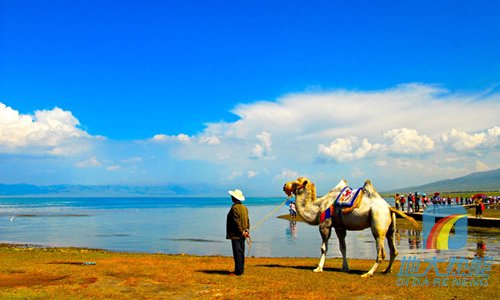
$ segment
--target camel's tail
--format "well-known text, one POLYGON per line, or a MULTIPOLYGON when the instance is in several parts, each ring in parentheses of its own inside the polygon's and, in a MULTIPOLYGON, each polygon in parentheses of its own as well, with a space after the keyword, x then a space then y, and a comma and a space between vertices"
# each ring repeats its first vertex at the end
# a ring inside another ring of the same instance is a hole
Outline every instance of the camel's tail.
POLYGON ((403 212, 392 207, 389 207, 389 208, 391 212, 396 214, 408 220, 413 226, 419 230, 421 230, 422 229, 420 224, 413 218, 407 215, 403 212))

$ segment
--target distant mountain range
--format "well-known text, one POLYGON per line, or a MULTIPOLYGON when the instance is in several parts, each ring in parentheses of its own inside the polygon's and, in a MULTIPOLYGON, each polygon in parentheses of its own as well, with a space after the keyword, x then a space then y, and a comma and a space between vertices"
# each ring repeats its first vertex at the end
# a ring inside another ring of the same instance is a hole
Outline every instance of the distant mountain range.
POLYGON ((436 192, 461 192, 492 191, 500 191, 500 169, 498 169, 489 171, 473 173, 465 176, 452 179, 441 180, 426 184, 417 186, 412 186, 381 192, 385 194, 417 192, 416 191, 429 193, 436 192))
POLYGON ((222 191, 216 191, 213 186, 205 184, 176 184, 157 186, 142 186, 120 185, 57 185, 41 186, 25 184, 0 184, 0 196, 58 196, 62 197, 67 196, 86 197, 84 196, 93 197, 138 197, 183 196, 220 194, 222 191))
MULTIPOLYGON (((96 197, 100 196, 105 197, 150 197, 173 196, 199 196, 222 195, 226 195, 226 190, 216 185, 200 184, 176 184, 153 186, 109 185, 57 185, 41 186, 26 184, 0 184, 0 196, 52 196, 67 197, 71 196, 80 197, 96 197)), ((459 178, 442 180, 423 185, 406 187, 382 192, 380 194, 406 193, 419 191, 420 192, 432 193, 436 191, 443 192, 465 192, 488 191, 500 191, 500 169, 490 171, 473 173, 459 178)))

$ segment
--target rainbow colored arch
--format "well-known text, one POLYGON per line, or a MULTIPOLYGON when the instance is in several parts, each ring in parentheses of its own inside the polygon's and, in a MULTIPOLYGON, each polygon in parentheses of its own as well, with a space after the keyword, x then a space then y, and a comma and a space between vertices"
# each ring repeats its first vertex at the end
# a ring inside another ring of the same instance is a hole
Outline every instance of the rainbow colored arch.
POLYGON ((455 214, 443 218, 436 222, 432 228, 428 236, 426 243, 426 249, 430 249, 449 250, 449 238, 450 232, 453 226, 458 220, 462 218, 467 217, 467 215, 459 214, 455 214))

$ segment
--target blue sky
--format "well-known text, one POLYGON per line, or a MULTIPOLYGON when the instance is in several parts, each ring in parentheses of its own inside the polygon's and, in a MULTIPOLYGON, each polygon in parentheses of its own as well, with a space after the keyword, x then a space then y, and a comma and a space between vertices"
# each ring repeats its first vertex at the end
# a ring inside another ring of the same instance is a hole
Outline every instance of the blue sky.
POLYGON ((309 176, 323 190, 334 186, 342 177, 357 184, 369 177, 379 189, 390 189, 500 167, 498 127, 500 62, 500 4, 496 1, 234 1, 45 1, 0 1, 0 160, 2 167, 0 182, 46 184, 71 183, 94 184, 215 184, 225 188, 236 186, 255 194, 279 194, 283 182, 299 175, 309 176))

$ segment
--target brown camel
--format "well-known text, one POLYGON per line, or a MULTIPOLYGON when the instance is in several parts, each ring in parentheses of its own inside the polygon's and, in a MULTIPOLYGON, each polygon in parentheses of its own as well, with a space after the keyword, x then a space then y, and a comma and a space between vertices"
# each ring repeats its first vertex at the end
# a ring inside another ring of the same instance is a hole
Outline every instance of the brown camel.
POLYGON ((321 214, 331 207, 337 197, 347 185, 346 181, 342 180, 323 197, 316 198, 316 189, 314 183, 304 177, 300 177, 296 180, 286 183, 283 189, 288 196, 296 196, 296 209, 299 216, 311 225, 318 225, 322 239, 321 256, 318 266, 313 272, 322 272, 328 248, 328 241, 333 227, 339 240, 339 245, 343 260, 342 271, 349 271, 346 255, 346 246, 345 239, 347 230, 362 230, 370 227, 376 242, 377 257, 374 266, 361 277, 371 277, 385 257, 384 240, 387 236, 390 252, 390 262, 384 273, 390 273, 394 260, 398 254, 394 240, 394 235, 396 227, 396 213, 411 221, 417 228, 421 227, 414 219, 397 210, 393 209, 377 192, 369 180, 366 180, 362 189, 362 199, 347 213, 340 208, 336 206, 331 218, 327 218, 320 222, 321 214))

